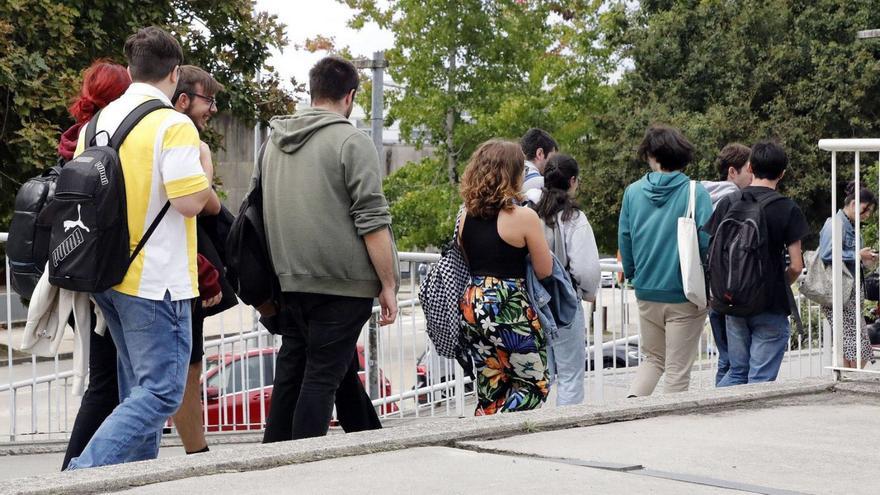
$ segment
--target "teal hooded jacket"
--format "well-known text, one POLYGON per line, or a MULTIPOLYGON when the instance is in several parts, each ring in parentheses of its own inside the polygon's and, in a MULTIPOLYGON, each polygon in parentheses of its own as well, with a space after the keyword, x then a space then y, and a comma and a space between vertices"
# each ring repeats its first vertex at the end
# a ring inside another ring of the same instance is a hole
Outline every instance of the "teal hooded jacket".
MULTIPOLYGON (((619 219, 618 240, 625 277, 631 281, 635 289, 637 299, 647 301, 666 303, 681 303, 688 302, 683 290, 677 242, 677 219, 686 215, 690 180, 688 176, 680 172, 651 172, 626 188, 624 195, 619 219)), ((712 205, 709 193, 698 181, 696 187, 696 199, 695 220, 698 229, 707 222, 712 213, 712 205)), ((709 235, 699 229, 699 240, 701 257, 705 262, 709 239, 709 235)))

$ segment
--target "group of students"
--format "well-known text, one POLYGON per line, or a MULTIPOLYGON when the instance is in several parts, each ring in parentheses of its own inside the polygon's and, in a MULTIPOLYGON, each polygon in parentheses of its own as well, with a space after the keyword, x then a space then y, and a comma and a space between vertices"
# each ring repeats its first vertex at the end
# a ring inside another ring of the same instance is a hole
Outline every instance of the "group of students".
MULTIPOLYGON (((791 287, 804 269, 801 241, 810 233, 806 218, 796 202, 776 192, 790 162, 782 146, 773 140, 761 141, 750 147, 735 142, 722 148, 716 163, 720 181, 694 182, 683 171, 693 158, 693 146, 676 128, 659 124, 649 127, 638 149, 638 156, 651 170, 625 189, 618 222, 618 247, 625 277, 633 286, 638 307, 643 358, 629 389, 628 397, 650 396, 664 375, 664 392, 687 391, 701 336, 708 315, 718 355, 717 387, 776 380, 790 338, 789 317, 795 310, 791 287), (708 294, 708 307, 690 301, 684 287, 677 234, 679 219, 686 216, 691 200, 698 231, 699 254, 707 276, 711 276, 710 244, 719 252, 750 248, 748 239, 724 240, 723 225, 747 204, 758 205, 762 238, 754 241, 767 252, 758 273, 764 274, 756 291, 764 296, 745 309, 735 310, 727 295, 708 294)), ((478 415, 537 408, 546 400, 550 383, 556 382, 558 406, 583 402, 584 320, 582 309, 572 324, 546 333, 529 293, 529 269, 540 279, 552 276, 555 258, 564 257, 564 267, 583 301, 594 301, 599 284, 599 262, 595 239, 586 216, 575 201, 580 171, 576 160, 559 152, 551 136, 539 129, 530 129, 519 145, 495 140, 482 144, 472 156, 460 182, 465 214, 457 238, 473 276, 460 303, 462 333, 477 376, 478 415)), ((854 186, 850 184, 843 207, 838 213, 844 226, 843 260, 850 273, 876 265, 877 251, 856 247, 854 225, 856 214, 865 220, 878 207, 875 195, 864 187, 860 192, 860 204, 856 206, 854 186)), ((862 364, 874 360, 866 331, 857 336, 855 291, 844 298, 843 350, 846 366, 856 366, 856 338, 861 339, 862 364)), ((822 229, 818 254, 826 265, 831 265, 831 218, 822 229)), ((831 308, 822 307, 822 313, 831 322, 831 308)))
MULTIPOLYGON (((217 224, 231 221, 214 191, 210 149, 200 138, 223 87, 203 69, 184 65, 179 43, 165 31, 154 27, 140 29, 125 42, 126 67, 100 60, 85 72, 82 89, 70 109, 77 123, 62 135, 57 152, 68 161, 97 143, 85 141, 86 122, 110 137, 133 108, 155 99, 168 106, 146 116, 119 146, 132 247, 148 237, 118 285, 93 295, 96 314, 107 323, 105 336, 90 331, 90 381, 75 423, 64 466, 73 469, 155 458, 164 421, 172 415, 188 454, 207 451, 198 398, 204 317, 237 304, 221 254, 225 238, 217 224), (158 216, 152 238, 145 227, 158 216)), ((356 341, 378 298, 381 326, 396 321, 399 272, 388 204, 382 191, 378 155, 369 138, 348 121, 360 80, 353 64, 337 57, 325 57, 310 70, 311 107, 271 120, 272 133, 256 165, 249 195, 262 194, 261 217, 277 294, 260 310, 282 337, 264 443, 325 435, 335 406, 340 425, 348 432, 382 427, 357 375, 356 341)), ((462 209, 456 238, 472 275, 460 301, 461 335, 477 378, 477 415, 533 409, 542 405, 555 381, 559 406, 582 403, 585 361, 583 301, 594 301, 600 286, 599 253, 589 221, 575 199, 582 171, 545 131, 530 128, 519 143, 491 139, 472 154, 461 180, 462 209), (549 322, 543 308, 537 307, 528 280, 561 279, 578 301, 565 321, 549 322)), ((650 395, 664 373, 667 392, 686 391, 707 311, 688 300, 683 289, 674 228, 687 207, 691 180, 682 171, 692 159, 693 147, 675 128, 657 125, 648 129, 638 153, 652 171, 626 189, 621 206, 618 240, 625 275, 633 285, 638 303, 644 359, 631 386, 630 396, 650 395)), ((809 228, 796 203, 774 193, 789 163, 782 147, 768 140, 748 148, 737 144, 724 147, 718 161, 722 182, 696 186, 694 218, 701 227, 699 246, 703 258, 727 211, 748 197, 757 202, 772 196, 764 208, 771 261, 767 304, 756 314, 733 316, 714 309, 709 314, 719 355, 718 386, 774 380, 789 336, 786 290, 804 268, 800 244, 809 228)), ((839 214, 844 221, 844 260, 852 271, 877 261, 874 251, 856 247, 852 220, 876 210, 876 196, 863 189, 857 206, 851 190, 839 214)), ((854 293, 844 309, 844 358, 855 362, 854 293)), ((830 263, 830 221, 821 232, 820 256, 830 263)), ((79 217, 70 227, 85 227, 79 217)))
MULTIPOLYGON (((84 72, 82 88, 70 108, 76 124, 63 133, 58 148, 62 163, 56 184, 82 173, 92 174, 95 189, 124 197, 130 257, 118 280, 106 290, 71 289, 52 281, 54 263, 50 260, 30 295, 28 326, 35 340, 60 337, 70 309, 57 294, 85 303, 85 308, 74 308, 76 331, 86 348, 73 356, 76 363, 88 352, 89 381, 70 439, 62 469, 71 470, 156 458, 163 427, 171 416, 188 454, 207 452, 199 398, 204 318, 239 304, 235 294, 241 291, 241 265, 232 256, 260 255, 250 251, 229 251, 239 220, 222 207, 212 186, 214 169, 209 148, 199 137, 217 108, 216 96, 224 87, 202 69, 185 65, 180 43, 167 32, 155 26, 140 29, 126 40, 124 51, 127 67, 100 59, 84 72), (87 156, 107 144, 116 150, 119 165, 102 163, 87 156), (113 176, 124 176, 124 191, 114 190, 113 176), (60 320, 61 328, 47 328, 48 321, 60 320)), ((244 208, 259 197, 261 231, 243 235, 261 238, 270 267, 265 282, 271 297, 255 306, 283 342, 276 359, 272 401, 263 441, 268 443, 327 434, 334 408, 340 424, 346 432, 383 427, 358 377, 357 340, 378 298, 380 326, 396 321, 399 269, 388 204, 382 191, 378 154, 370 139, 349 121, 360 79, 352 63, 333 56, 320 60, 310 71, 311 107, 270 120, 271 135, 261 151, 244 208)), ((69 215, 47 215, 53 230, 49 248, 59 238, 67 264, 95 256, 75 241, 93 233, 96 221, 77 205, 69 215)), ((31 230, 17 228, 15 218, 9 235, 27 245, 31 230)), ((117 260, 90 259, 99 270, 118 269, 117 260)), ((55 196, 46 200, 45 213, 55 203, 79 199, 55 196)), ((31 201, 25 186, 22 203, 31 201)))

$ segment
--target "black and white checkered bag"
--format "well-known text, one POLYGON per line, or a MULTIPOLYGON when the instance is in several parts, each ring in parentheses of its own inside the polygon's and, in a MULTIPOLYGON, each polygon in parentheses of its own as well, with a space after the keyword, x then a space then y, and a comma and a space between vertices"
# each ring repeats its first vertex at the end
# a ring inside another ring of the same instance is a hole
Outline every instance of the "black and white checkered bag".
POLYGON ((419 297, 426 319, 426 327, 428 335, 439 355, 448 358, 460 358, 460 318, 459 303, 471 278, 470 269, 458 244, 459 230, 463 214, 463 208, 457 216, 452 244, 444 252, 441 258, 425 277, 419 289, 419 297))

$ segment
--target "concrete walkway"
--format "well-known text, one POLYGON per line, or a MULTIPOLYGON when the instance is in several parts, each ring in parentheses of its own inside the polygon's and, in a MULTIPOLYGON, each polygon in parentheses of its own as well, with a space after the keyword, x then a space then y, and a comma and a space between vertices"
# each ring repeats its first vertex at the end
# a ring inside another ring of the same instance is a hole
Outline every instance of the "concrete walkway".
POLYGON ((765 384, 622 401, 600 406, 581 406, 433 423, 429 421, 383 430, 272 444, 220 449, 204 455, 172 458, 1 482, 0 493, 100 493, 130 489, 129 493, 338 493, 343 490, 361 493, 466 493, 501 490, 511 493, 658 493, 662 494, 747 493, 783 494, 788 493, 871 493, 876 458, 873 432, 880 431, 880 383, 854 384, 812 379, 795 383, 765 384))

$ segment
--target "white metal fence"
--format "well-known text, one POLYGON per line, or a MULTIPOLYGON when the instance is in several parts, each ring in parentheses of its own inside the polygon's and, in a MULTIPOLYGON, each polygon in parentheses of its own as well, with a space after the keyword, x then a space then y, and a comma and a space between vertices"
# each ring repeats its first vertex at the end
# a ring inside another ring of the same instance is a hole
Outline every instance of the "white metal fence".
MULTIPOLYGON (((393 326, 377 327, 378 306, 362 332, 358 346, 362 380, 384 421, 413 420, 429 417, 458 417, 474 414, 473 385, 455 362, 435 356, 425 332, 424 317, 417 300, 418 282, 429 266, 440 258, 437 254, 401 253, 402 285, 399 297, 400 314, 393 326)), ((201 394, 205 427, 208 432, 262 430, 270 406, 275 356, 282 340, 268 333, 258 322, 256 312, 243 305, 206 320, 201 394)), ((43 361, 14 352, 22 338, 11 311, 16 295, 8 293, 3 302, 8 310, 2 342, 6 345, 6 383, 0 385, 0 438, 15 442, 67 438, 78 408, 79 398, 71 396, 72 374, 69 356, 43 361)), ((585 338, 587 353, 584 384, 587 400, 595 403, 623 397, 641 358, 637 307, 633 291, 617 279, 621 269, 618 263, 603 263, 603 286, 594 304, 585 304, 588 317, 585 338)), ((818 309, 800 301, 805 330, 802 334, 794 332, 779 378, 815 376, 823 372, 823 350, 828 339, 820 328, 818 309)), ((713 388, 717 356, 707 322, 692 376, 692 388, 713 388)), ((552 391, 546 407, 553 407, 552 391)), ((0 234, 0 242, 5 241, 5 234, 0 234)))
MULTIPOLYGON (((844 340, 843 317, 844 297, 848 295, 842 293, 843 260, 842 255, 843 227, 837 214, 838 208, 837 180, 838 174, 837 153, 853 153, 853 180, 855 184, 855 197, 856 211, 854 223, 855 235, 855 259, 859 260, 858 247, 862 245, 862 222, 859 214, 861 202, 860 191, 863 184, 861 175, 862 171, 861 158, 863 153, 880 155, 880 139, 824 139, 819 141, 819 148, 831 152, 831 204, 830 213, 832 220, 832 263, 833 301, 832 315, 833 325, 833 361, 832 368, 839 375, 845 372, 879 374, 880 370, 864 368, 868 365, 862 358, 863 345, 860 336, 864 330, 865 323, 863 318, 856 318, 856 330, 855 335, 856 355, 855 366, 846 363, 843 354, 844 340)), ((858 269, 854 272, 855 286, 855 294, 862 294, 862 271, 858 269)), ((855 315, 863 315, 863 302, 861 297, 855 297, 855 315)), ((880 188, 880 166, 878 166, 877 183, 872 183, 880 188)), ((869 179, 868 184, 874 182, 869 179)))

